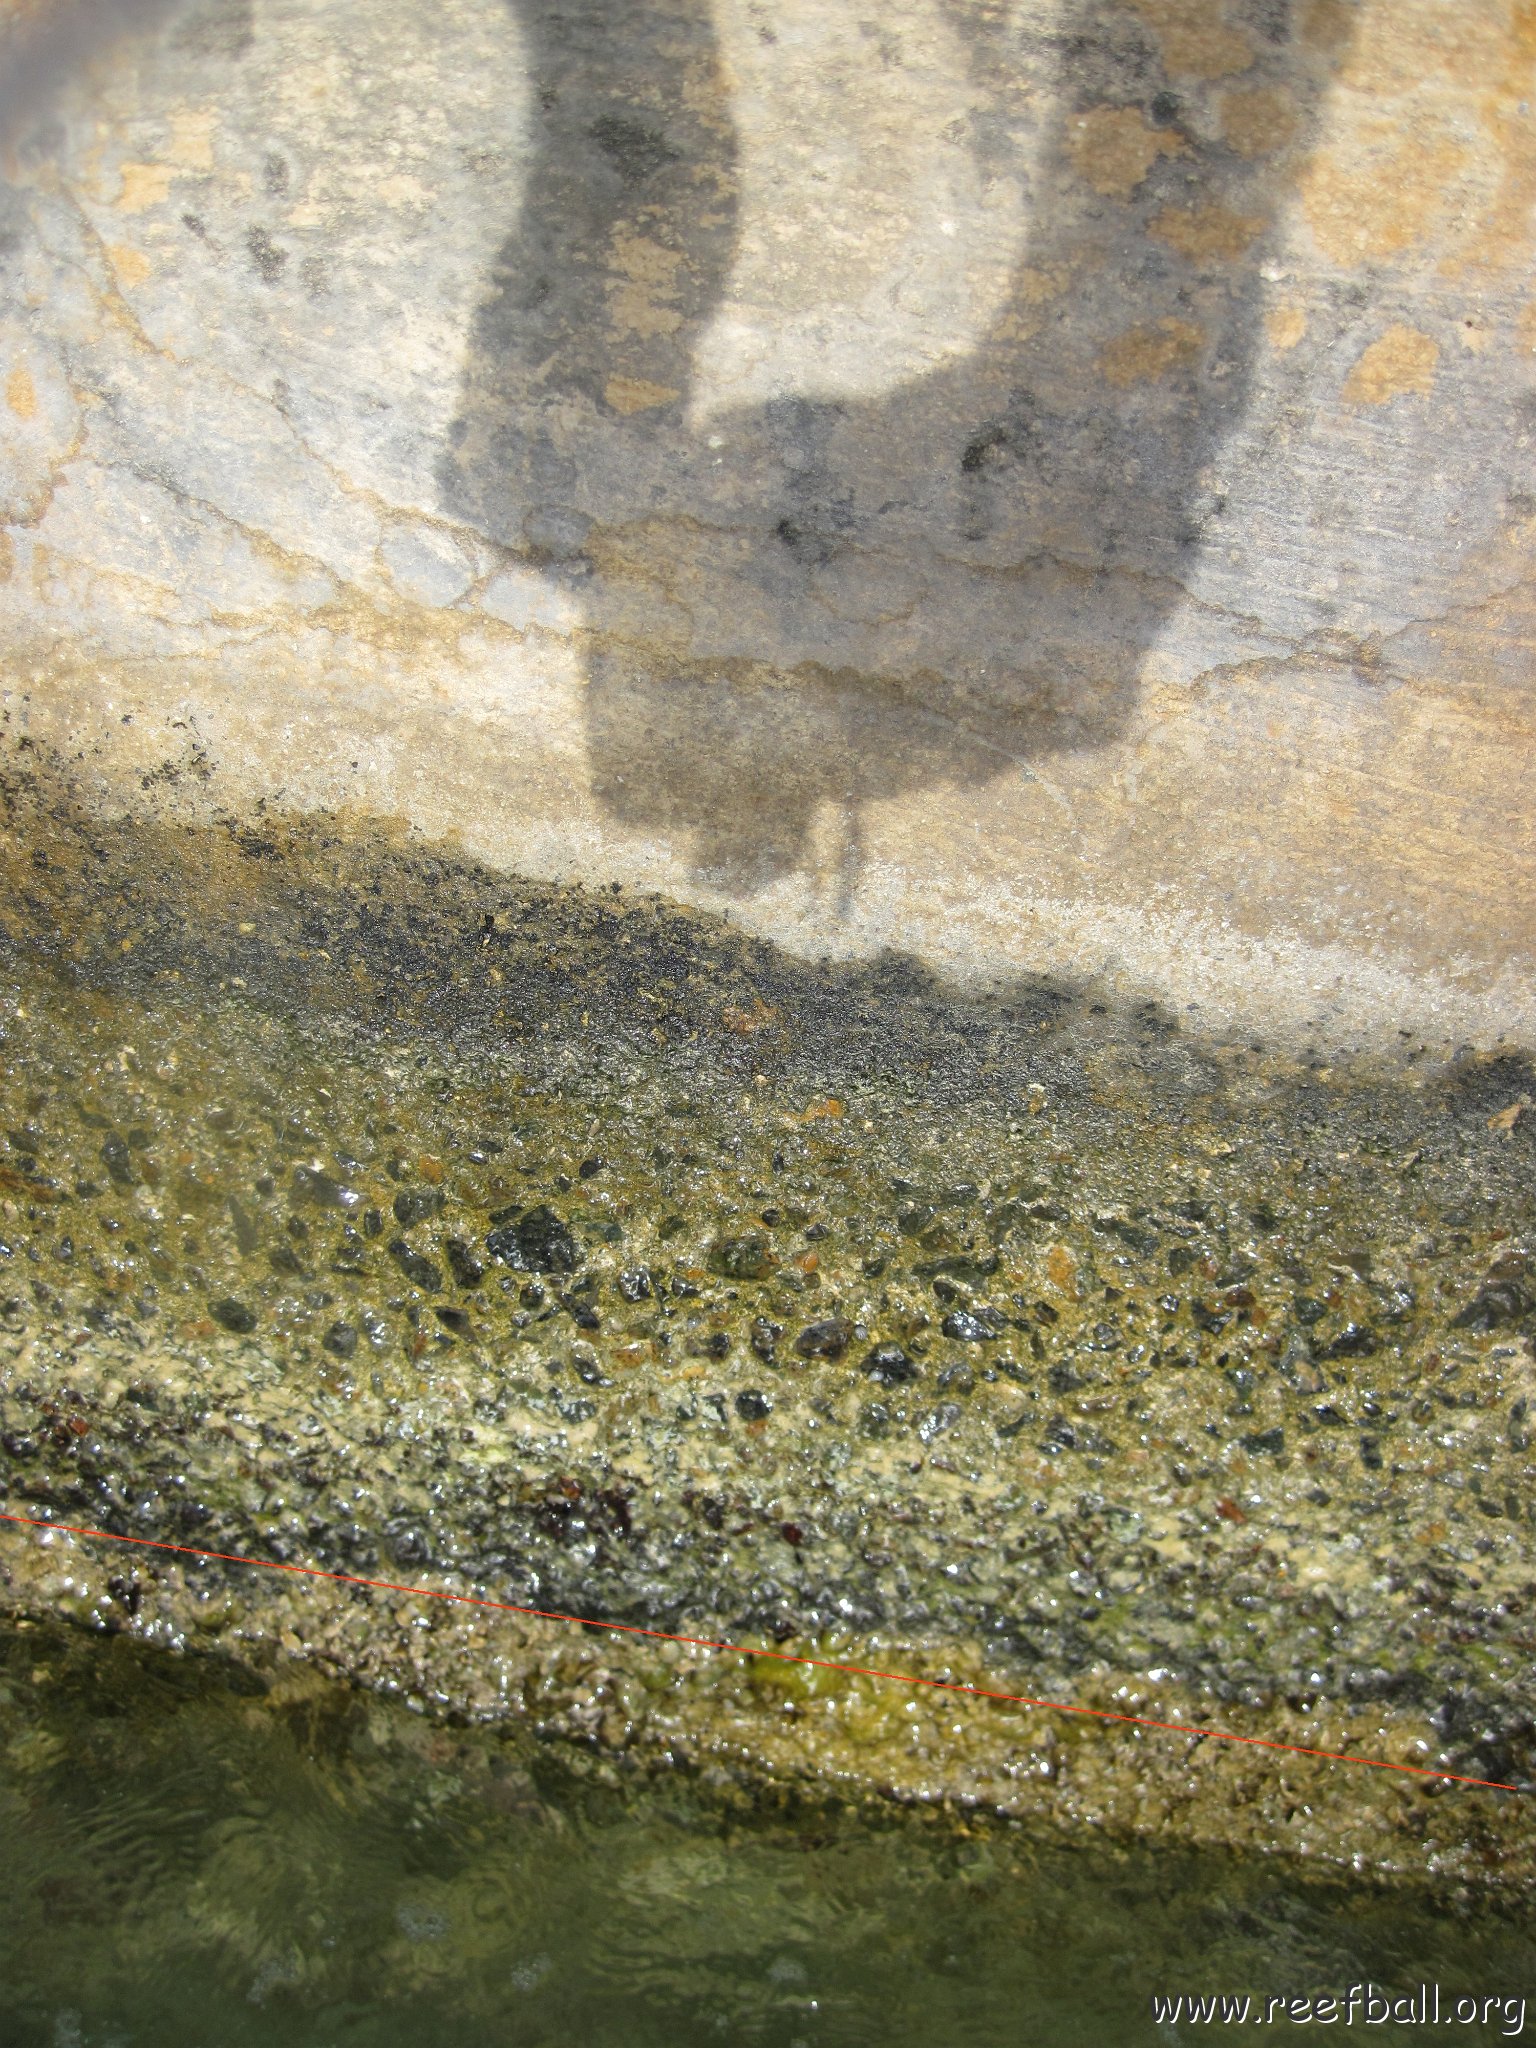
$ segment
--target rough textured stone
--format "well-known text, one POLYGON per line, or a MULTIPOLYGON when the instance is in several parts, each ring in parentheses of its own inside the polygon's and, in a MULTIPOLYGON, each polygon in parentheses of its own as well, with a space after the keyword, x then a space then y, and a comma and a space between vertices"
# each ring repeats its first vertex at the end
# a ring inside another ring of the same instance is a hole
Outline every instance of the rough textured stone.
MULTIPOLYGON (((0 1314, 3 1481, 42 1512, 491 1589, 581 1613, 799 1636, 1094 1703, 1530 1785, 1531 1067, 1505 1043, 1530 1033, 1532 372, 1528 8, 1462 0, 902 0, 874 14, 825 2, 147 0, 112 11, 12 0, 0 97, 0 955, 6 1044, 0 1314)), ((672 1763, 678 1743, 765 1772, 1474 1879, 1530 1880, 1521 1802, 1484 1788, 1453 1810, 1364 1771, 1317 1810, 1268 1756, 1150 1765, 1138 1739, 1076 1746, 1065 1786, 1019 1710, 920 1739, 890 1702, 796 1729, 774 1684, 727 1676, 632 1717, 589 1659, 549 1703, 549 1726, 672 1763)), ((354 1679, 490 1718, 538 1696, 537 1627, 487 1666, 487 1622, 389 1634, 339 1589, 305 1641, 354 1679)), ((299 1650, 293 1587, 235 1589, 165 1571, 131 1619, 151 1639, 299 1650)), ((61 1543, 7 1559, 0 1606, 102 1620, 112 1581, 61 1543)))
POLYGON ((207 778, 179 783, 179 803, 347 808, 400 819, 511 872, 644 881, 804 951, 859 955, 898 943, 953 971, 1085 974, 1231 1022, 1388 1040, 1401 1028, 1488 1040, 1530 1028, 1533 338, 1529 313, 1533 38, 1514 0, 1213 1, 903 0, 873 16, 824 0, 678 0, 666 9, 457 0, 426 13, 399 0, 149 0, 113 9, 12 0, 5 13, 0 599, 9 728, 81 750, 109 806, 166 801, 165 771, 193 750, 207 778))
MULTIPOLYGON (((35 749, 30 779, 5 785, 0 861, 0 1477, 9 1513, 463 1591, 539 1609, 969 1681, 999 1690, 1529 1786, 1535 1718, 1529 1650, 1536 1306, 1531 1063, 1502 1054, 1335 1064, 1192 1038, 1155 1010, 1124 1017, 1037 983, 963 1001, 912 965, 812 966, 650 898, 525 885, 330 824, 112 829, 67 806, 35 749)), ((521 1716, 671 1770, 679 1748, 752 1778, 785 1776, 1037 1816, 1523 1886, 1533 1867, 1523 1799, 1462 1786, 1450 1806, 1385 1774, 1257 1753, 1191 1770, 1187 1744, 1084 1728, 1063 1781, 1027 1707, 955 1717, 914 1747, 907 1709, 883 1690, 785 1727, 781 1680, 723 1676, 617 1725, 595 1704, 596 1659, 551 1701, 536 1676, 550 1625, 398 1628, 356 1595, 223 1568, 149 1574, 137 1630, 261 1663, 277 1645, 439 1711, 521 1716)), ((116 1625, 111 1563, 14 1532, 0 1546, 0 1609, 116 1625)))

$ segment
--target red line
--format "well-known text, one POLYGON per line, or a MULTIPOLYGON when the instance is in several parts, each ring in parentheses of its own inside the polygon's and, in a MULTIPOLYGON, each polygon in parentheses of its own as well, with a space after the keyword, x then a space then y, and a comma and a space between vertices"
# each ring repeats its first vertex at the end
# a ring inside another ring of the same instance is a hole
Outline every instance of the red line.
POLYGON ((349 1585, 391 1592, 686 1645, 717 1652, 757 1657, 944 1691, 1007 1704, 1125 1724, 1181 1736, 1214 1740, 1490 1789, 1520 1792, 1522 1787, 1427 1768, 1234 1733, 1191 1724, 1171 1723, 1087 1706, 992 1691, 972 1685, 815 1658, 784 1651, 666 1632, 632 1624, 592 1619, 425 1587, 369 1579, 310 1566, 248 1557, 0 1512, 0 1522, 239 1565, 250 1566, 349 1585))

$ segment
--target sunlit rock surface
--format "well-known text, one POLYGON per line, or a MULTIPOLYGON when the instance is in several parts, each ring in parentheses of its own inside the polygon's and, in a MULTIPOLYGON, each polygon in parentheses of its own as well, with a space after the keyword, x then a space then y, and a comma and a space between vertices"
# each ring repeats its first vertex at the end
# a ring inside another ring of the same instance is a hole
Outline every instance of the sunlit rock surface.
MULTIPOLYGON (((1021 5, 447 0, 142 0, 108 9, 35 0, 0 11, 0 808, 0 1482, 13 1511, 968 1682, 1528 1788, 1535 1302, 1531 1032, 1532 67, 1530 10, 1492 0, 1021 0, 1021 5)), ((418 1601, 12 1533, 0 1605, 270 1666, 306 1657, 439 1716, 519 1719, 633 1762, 1270 1850, 1464 1885, 1532 1879, 1523 1796, 988 1706, 951 1716, 873 1681, 806 1677, 465 1610, 424 1625, 418 1601)))
POLYGON ((1086 978, 1225 1024, 1389 1043, 1400 1029, 1486 1043, 1531 1028, 1531 201, 1532 31, 1515 0, 1052 0, 787 4, 339 0, 146 0, 115 8, 10 0, 5 29, 0 565, 6 729, 74 753, 104 806, 344 808, 400 821, 508 872, 652 885, 807 954, 866 956, 893 946, 969 978, 1023 970, 1086 978))

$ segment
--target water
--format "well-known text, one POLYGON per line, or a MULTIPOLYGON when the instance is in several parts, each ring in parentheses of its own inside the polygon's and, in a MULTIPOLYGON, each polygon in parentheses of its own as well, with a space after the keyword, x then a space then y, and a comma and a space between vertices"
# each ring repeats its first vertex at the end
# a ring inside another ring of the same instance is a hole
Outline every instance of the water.
MULTIPOLYGON (((736 1789, 683 1779, 639 1792, 610 1765, 507 1733, 452 1729, 290 1668, 268 1683, 130 1642, 13 1625, 0 1638, 0 1827, 9 1878, 0 1897, 0 2038, 11 2048, 418 2048, 418 2044, 764 2044, 1049 2044, 1049 2048, 1178 2042, 1224 2031, 1153 2021, 1153 1992, 1316 1994, 1361 1981, 1514 1997, 1536 1980, 1536 1939, 1509 1913, 1335 1880, 1302 1881, 1279 1863, 1053 1843, 995 1823, 822 1807, 762 1810, 736 1789)), ((1370 2040, 1510 2038, 1507 2016, 1483 2028, 1369 2028, 1370 2040)))

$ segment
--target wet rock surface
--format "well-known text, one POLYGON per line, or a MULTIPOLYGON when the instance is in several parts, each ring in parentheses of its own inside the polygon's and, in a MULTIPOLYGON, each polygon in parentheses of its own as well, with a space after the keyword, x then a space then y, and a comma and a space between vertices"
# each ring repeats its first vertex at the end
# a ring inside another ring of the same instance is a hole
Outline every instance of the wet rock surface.
MULTIPOLYGON (((807 969, 664 906, 524 889, 353 833, 228 833, 109 837, 56 804, 46 840, 31 829, 43 789, 11 789, 0 1170, 0 1465, 10 1511, 597 1618, 749 1643, 1526 1784, 1532 1775, 1531 1629, 1536 1300, 1529 1068, 1512 1055, 1432 1057, 1353 1071, 1184 1039, 1164 1018, 1102 1014, 1069 990, 963 1001, 894 962, 867 972, 807 969)), ((1126 1831, 1163 1830, 1483 1883, 1531 1878, 1523 1799, 938 1698, 890 1685, 411 1601, 16 1532, 4 1540, 6 1604, 262 1661, 300 1653, 447 1716, 517 1716, 647 1763, 709 1758, 747 1780, 810 1779, 1126 1831)))

